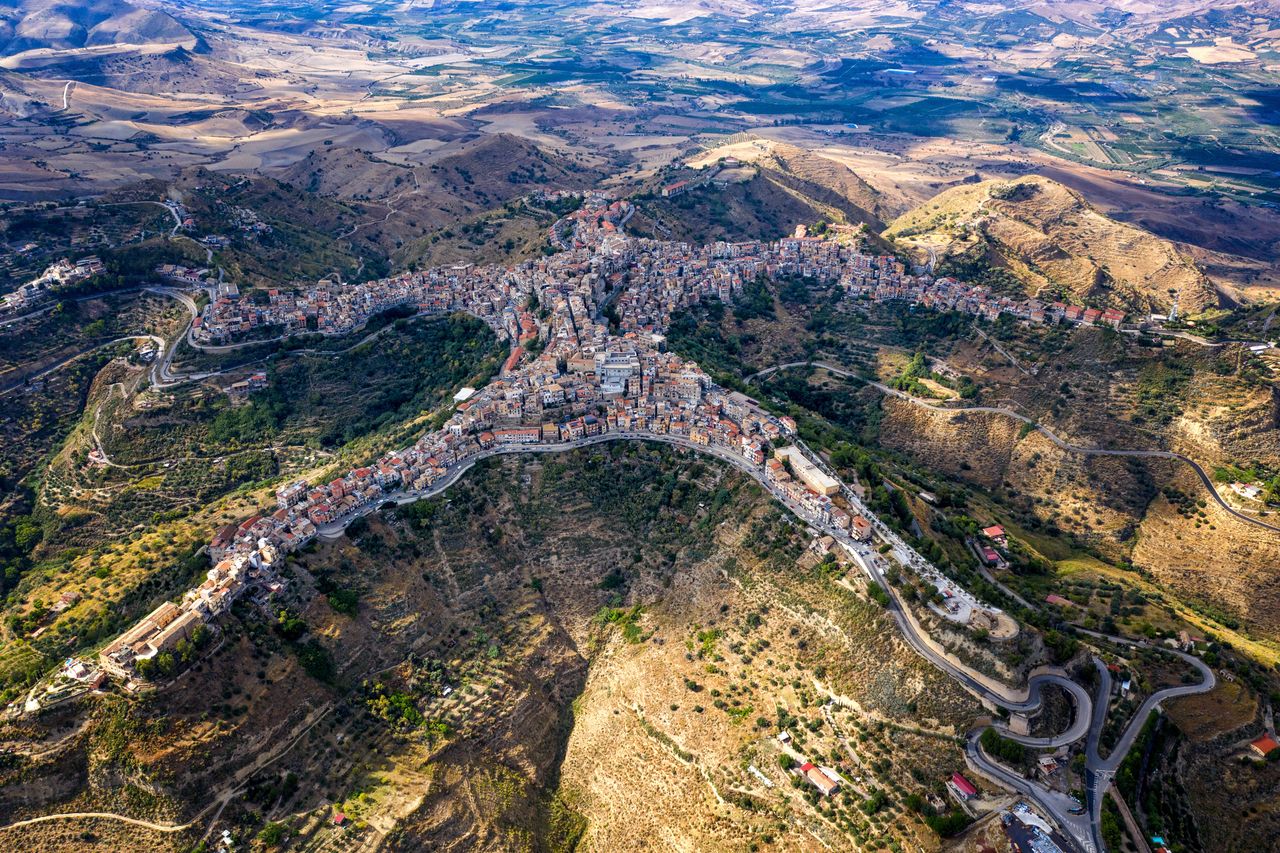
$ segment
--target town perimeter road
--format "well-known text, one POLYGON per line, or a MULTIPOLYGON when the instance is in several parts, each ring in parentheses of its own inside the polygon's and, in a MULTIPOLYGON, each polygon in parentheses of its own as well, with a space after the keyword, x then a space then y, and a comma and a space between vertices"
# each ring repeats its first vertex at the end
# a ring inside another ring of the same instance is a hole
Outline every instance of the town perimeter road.
MULTIPOLYGON (((1032 712, 1041 706, 1043 686, 1053 683, 1068 692, 1076 708, 1072 724, 1065 732, 1049 737, 1019 736, 1000 726, 1001 735, 1035 748, 1057 748, 1087 737, 1088 805, 1084 814, 1071 814, 1077 802, 1064 794, 1041 787, 994 761, 982 751, 976 731, 968 740, 966 751, 969 761, 982 772, 1032 799, 1059 823, 1079 849, 1091 853, 1103 850, 1098 832, 1100 816, 1100 796, 1136 738, 1147 713, 1163 700, 1212 690, 1215 683, 1212 671, 1201 661, 1189 655, 1173 652, 1201 671, 1201 684, 1163 689, 1147 699, 1105 763, 1097 755, 1097 746, 1106 715, 1110 684, 1109 674, 1095 657, 1094 663, 1101 675, 1098 700, 1059 670, 1044 667, 1032 672, 1024 689, 1016 690, 995 682, 953 660, 935 645, 905 609, 895 589, 881 574, 868 547, 833 529, 825 531, 836 537, 868 574, 890 594, 888 609, 907 643, 923 657, 980 699, 1011 711, 1032 712)), ((766 481, 760 472, 732 452, 671 436, 637 432, 604 433, 570 442, 505 446, 471 457, 453 467, 428 490, 387 495, 387 499, 403 505, 444 493, 480 460, 500 455, 564 452, 614 441, 635 440, 663 443, 711 455, 752 476, 806 524, 814 525, 802 511, 766 481)), ((368 514, 386 501, 369 504, 341 520, 318 527, 318 535, 327 539, 336 539, 355 518, 368 514)), ((1130 642, 1122 638, 1100 636, 1113 641, 1130 642)))
MULTIPOLYGON (((1004 685, 991 685, 989 680, 936 650, 906 611, 894 588, 884 579, 869 552, 846 534, 832 532, 874 581, 890 593, 890 611, 909 646, 981 699, 1013 711, 1030 712, 1041 706, 1043 685, 1056 684, 1071 694, 1076 710, 1071 728, 1059 735, 1043 738, 1016 735, 1004 729, 1004 735, 1031 746, 1053 748, 1074 742, 1087 735, 1095 759, 1098 734, 1105 717, 1105 706, 1099 711, 1086 690, 1061 672, 1044 670, 1033 673, 1024 689, 1016 691, 1004 685)), ((480 460, 494 456, 527 453, 563 452, 614 441, 637 440, 669 444, 716 457, 751 475, 806 524, 815 524, 744 459, 724 449, 666 435, 635 432, 613 432, 569 442, 506 446, 473 456, 452 468, 429 490, 387 495, 387 500, 407 504, 443 493, 480 460)), ((1033 799, 1067 830, 1083 850, 1096 852, 1097 822, 1087 825, 1089 817, 1079 820, 1069 814, 1070 798, 1044 789, 991 761, 982 751, 974 733, 965 749, 971 761, 983 771, 1033 799)), ((1122 760, 1138 734, 1146 713, 1162 700, 1213 689, 1213 675, 1209 668, 1190 656, 1181 655, 1200 670, 1205 679, 1200 685, 1168 688, 1150 696, 1106 763, 1102 762, 1090 782, 1107 777, 1122 760)), ((326 539, 338 538, 352 521, 386 503, 378 500, 336 522, 320 526, 317 534, 326 539)), ((170 832, 191 826, 165 826, 108 814, 87 813, 83 816, 113 818, 170 832)), ((10 825, 69 818, 75 814, 45 816, 10 825)), ((1098 798, 1092 797, 1095 815, 1100 811, 1098 798)), ((1090 785, 1090 795, 1096 791, 1095 784, 1090 785)))
POLYGON ((967 407, 951 407, 934 404, 844 369, 820 361, 803 361, 778 365, 763 370, 747 378, 748 383, 781 370, 803 367, 815 367, 843 377, 860 381, 886 394, 926 409, 948 414, 989 413, 1013 418, 1034 428, 1057 446, 1069 452, 1085 455, 1166 459, 1182 462, 1192 468, 1217 504, 1230 515, 1246 523, 1279 533, 1280 527, 1236 510, 1221 497, 1208 473, 1194 460, 1184 455, 1169 451, 1133 449, 1110 449, 1083 447, 1066 441, 1030 417, 1004 407, 977 406, 967 407))
MULTIPOLYGON (((1054 747, 1075 742, 1090 733, 1090 724, 1096 717, 1092 700, 1085 689, 1061 673, 1046 668, 1033 673, 1024 689, 1017 691, 967 668, 938 649, 906 611, 895 589, 882 577, 866 546, 851 539, 847 533, 832 528, 825 530, 855 557, 860 566, 889 593, 889 609, 908 645, 979 698, 1013 711, 1030 712, 1040 707, 1042 686, 1053 683, 1070 692, 1077 709, 1070 729, 1049 739, 1005 734, 1030 745, 1054 747)), ((454 465, 428 490, 387 495, 385 500, 370 503, 340 520, 317 527, 320 538, 336 539, 355 518, 371 513, 390 500, 400 505, 439 495, 454 484, 481 459, 502 455, 563 452, 613 441, 638 440, 669 444, 711 455, 752 476, 804 523, 824 529, 807 518, 803 511, 769 483, 760 472, 737 455, 723 449, 672 436, 637 432, 614 432, 563 443, 514 445, 491 449, 454 465)), ((1098 848, 1091 846, 1087 815, 1074 817, 1068 811, 1076 803, 1068 797, 1044 789, 997 766, 988 775, 1009 781, 1009 786, 1028 795, 1059 823, 1086 853, 1094 853, 1098 848)), ((982 756, 976 737, 970 739, 968 752, 982 756)))

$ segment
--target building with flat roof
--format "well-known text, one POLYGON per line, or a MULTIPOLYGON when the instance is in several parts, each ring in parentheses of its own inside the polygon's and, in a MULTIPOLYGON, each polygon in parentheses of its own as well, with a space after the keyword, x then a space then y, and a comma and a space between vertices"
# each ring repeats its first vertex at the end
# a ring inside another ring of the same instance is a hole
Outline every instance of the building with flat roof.
POLYGON ((839 482, 827 474, 809 459, 794 446, 777 449, 774 454, 775 458, 789 463, 792 471, 799 480, 819 495, 830 496, 839 492, 839 482))
POLYGON ((605 396, 622 396, 626 391, 627 383, 630 378, 640 374, 640 361, 637 353, 633 350, 625 351, 607 351, 595 355, 595 371, 600 383, 601 394, 605 396))

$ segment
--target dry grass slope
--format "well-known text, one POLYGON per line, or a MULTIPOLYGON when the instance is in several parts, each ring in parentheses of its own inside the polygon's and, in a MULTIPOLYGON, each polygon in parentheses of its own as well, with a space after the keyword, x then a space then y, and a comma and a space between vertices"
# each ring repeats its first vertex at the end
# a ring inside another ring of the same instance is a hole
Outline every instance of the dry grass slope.
POLYGON ((884 236, 919 249, 932 248, 942 255, 978 254, 985 261, 1010 271, 1032 294, 1061 295, 1076 300, 1110 301, 1141 309, 1170 307, 1170 291, 1177 293, 1182 311, 1194 313, 1218 304, 1213 286, 1201 271, 1171 243, 1102 215, 1076 192, 1052 180, 1034 175, 1011 181, 991 181, 954 187, 893 221, 884 236))

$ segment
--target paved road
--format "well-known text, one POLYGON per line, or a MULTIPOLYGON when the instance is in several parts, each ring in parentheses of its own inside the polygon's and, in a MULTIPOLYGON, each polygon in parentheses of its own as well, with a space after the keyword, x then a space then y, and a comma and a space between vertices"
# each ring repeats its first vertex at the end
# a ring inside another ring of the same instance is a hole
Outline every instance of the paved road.
MULTIPOLYGON (((158 336, 148 333, 141 333, 122 337, 84 349, 53 366, 21 381, 12 383, 0 388, 0 395, 10 393, 28 381, 43 377, 96 350, 115 343, 145 337, 156 343, 159 351, 150 373, 151 385, 161 388, 168 388, 185 381, 203 378, 217 374, 194 374, 183 377, 176 377, 170 374, 170 367, 177 348, 176 344, 182 335, 189 332, 190 322, 176 338, 173 345, 158 336)), ((129 293, 147 292, 175 299, 185 306, 193 319, 198 313, 195 301, 186 293, 178 289, 159 286, 141 286, 91 294, 75 297, 72 301, 81 302, 99 299, 108 296, 129 293)), ((0 322, 0 326, 11 325, 50 311, 57 305, 57 301, 36 311, 0 322)))
POLYGON ((0 321, 0 328, 19 323, 31 318, 50 312, 56 307, 57 302, 52 302, 43 307, 28 313, 8 318, 0 321))
MULTIPOLYGON (((1054 683, 1071 695, 1076 711, 1068 730, 1050 737, 1017 736, 1003 729, 1003 735, 1033 747, 1055 748, 1088 737, 1089 759, 1097 759, 1096 742, 1106 715, 1105 704, 1093 702, 1087 691, 1061 671, 1045 668, 1033 672, 1024 688, 1014 689, 967 667, 940 647, 923 629, 882 574, 881 562, 868 544, 853 540, 847 533, 816 521, 764 478, 763 471, 735 453, 717 446, 699 444, 680 437, 638 432, 611 432, 570 442, 499 446, 454 465, 429 489, 388 494, 387 499, 404 504, 443 493, 483 458, 518 453, 563 452, 613 441, 640 440, 664 443, 711 455, 751 475, 807 525, 833 536, 870 578, 889 593, 889 611, 909 646, 984 702, 1014 712, 1033 713, 1041 706, 1043 686, 1054 683)), ((1050 791, 995 764, 981 750, 977 732, 971 736, 966 752, 977 767, 1034 800, 1069 833, 1081 850, 1093 853, 1101 849, 1097 839, 1097 820, 1100 813, 1100 798, 1091 795, 1092 810, 1084 817, 1070 815, 1074 802, 1064 795, 1050 791)), ((1202 684, 1165 689, 1150 697, 1107 761, 1090 762, 1090 794, 1103 789, 1140 730, 1146 714, 1164 699, 1213 689, 1213 672, 1190 656, 1182 656, 1202 671, 1202 684)), ((938 572, 862 504, 861 499, 845 486, 844 492, 853 507, 867 517, 903 563, 922 571, 938 572)), ((318 536, 329 539, 339 537, 348 524, 386 502, 381 499, 338 521, 318 528, 318 536)), ((174 348, 167 347, 153 368, 166 381, 174 348)), ((164 287, 154 291, 177 298, 193 310, 195 302, 164 287)), ((871 383, 885 392, 916 402, 913 398, 877 383, 871 383)), ((1032 423, 1029 419, 1008 410, 987 409, 1032 423)), ((821 457, 804 447, 813 460, 832 473, 821 457)), ((862 378, 819 363, 819 367, 857 378, 862 378)), ((1104 678, 1102 697, 1109 694, 1109 678, 1104 678)), ((800 365, 783 365, 756 375, 753 379, 772 371, 800 365)), ((1070 449, 1067 444, 1036 425, 1052 439, 1070 449)), ((1120 451, 1099 451, 1114 455, 1125 455, 1120 451)))
POLYGON ((1074 845, 1076 849, 1093 853, 1102 849, 1093 842, 1087 813, 1072 814, 1072 809, 1079 809, 1079 804, 1067 794, 1051 790, 1031 781, 990 757, 982 748, 979 739, 982 730, 971 732, 966 742, 966 762, 979 773, 1015 791, 1033 802, 1062 828, 1069 843, 1074 845))
POLYGON ((788 363, 768 368, 748 377, 747 381, 751 382, 775 372, 800 367, 817 367, 840 376, 864 382, 886 394, 930 410, 948 413, 990 413, 1012 418, 1031 426, 1059 447, 1069 452, 1086 455, 1167 459, 1181 462, 1191 467, 1216 503, 1229 514, 1246 523, 1280 533, 1280 525, 1270 523, 1236 510, 1220 495, 1208 473, 1194 460, 1184 455, 1169 451, 1134 449, 1108 449, 1075 445, 1063 439, 1033 419, 1008 408, 984 406, 954 407, 935 404, 833 365, 821 361, 788 363))
MULTIPOLYGON (((1071 725, 1062 733, 1045 737, 1017 735, 1000 725, 1002 735, 1031 747, 1052 749, 1085 739, 1089 805, 1081 814, 1071 814, 1080 804, 1065 794, 1047 789, 996 763, 980 749, 980 730, 971 734, 965 750, 970 761, 984 773, 1032 799, 1064 829, 1078 850, 1093 853, 1103 850, 1098 833, 1100 796, 1140 731, 1146 714, 1163 700, 1210 690, 1214 684, 1212 671, 1196 658, 1178 653, 1202 673, 1201 684, 1163 689, 1148 699, 1105 762, 1097 756, 1097 746, 1106 717, 1110 685, 1109 673, 1097 657, 1093 662, 1099 674, 1098 702, 1060 669, 1043 667, 1031 672, 1026 686, 1017 690, 973 670, 951 656, 926 633, 903 603, 896 589, 884 578, 880 562, 871 545, 853 540, 847 533, 817 522, 765 479, 762 471, 737 454, 717 446, 698 444, 680 437, 639 432, 614 432, 563 443, 542 443, 496 447, 452 466, 443 477, 426 490, 391 493, 386 499, 405 504, 444 493, 481 459, 508 454, 564 452, 613 441, 642 440, 668 444, 711 455, 749 474, 803 522, 835 538, 873 580, 889 592, 888 608, 908 645, 983 701, 1013 712, 1032 714, 1041 706, 1044 686, 1054 684, 1067 692, 1076 708, 1071 725)), ((319 527, 318 535, 329 540, 340 536, 348 523, 386 503, 379 500, 336 522, 319 527)), ((865 513, 894 547, 907 547, 871 513, 865 513)), ((858 498, 850 493, 854 508, 865 509, 858 498)), ((914 552, 904 562, 924 559, 914 552)), ((1113 641, 1128 642, 1122 638, 1107 638, 1113 641)))
POLYGON ((105 207, 116 206, 152 205, 164 208, 169 214, 174 221, 174 225, 169 233, 170 238, 176 236, 178 231, 181 227, 182 223, 175 209, 168 204, 163 202, 152 200, 138 200, 140 201, 119 202, 103 203, 100 205, 105 207))
POLYGON ((51 311, 60 303, 65 301, 76 302, 82 302, 100 299, 115 295, 140 292, 149 288, 140 286, 103 291, 74 297, 67 299, 50 297, 48 303, 37 309, 28 313, 7 318, 0 322, 0 327, 16 324, 51 311))
MULTIPOLYGON (((135 292, 147 292, 176 300, 187 309, 189 316, 187 324, 171 343, 157 336, 145 333, 129 336, 134 338, 147 337, 157 344, 159 351, 149 375, 150 385, 158 389, 168 389, 191 381, 200 381, 242 369, 256 362, 241 363, 224 369, 178 374, 172 373, 172 363, 177 353, 179 342, 184 338, 193 349, 215 353, 230 352, 240 349, 283 340, 284 336, 235 344, 219 345, 202 344, 195 342, 192 336, 192 322, 199 314, 198 305, 188 292, 178 288, 156 285, 147 285, 75 297, 75 301, 86 301, 110 295, 135 292)), ((11 392, 30 379, 40 378, 97 349, 130 338, 124 337, 82 350, 35 376, 0 387, 0 396, 11 392)), ((387 326, 368 335, 345 349, 332 351, 309 349, 290 350, 288 354, 341 355, 375 339, 393 326, 387 326)), ((408 319, 437 317, 443 319, 454 313, 465 313, 489 324, 492 319, 460 309, 446 312, 419 312, 408 319)), ((55 307, 56 302, 33 312, 1 321, 0 327, 17 323, 50 311, 55 307)), ((351 331, 358 331, 362 325, 351 331)))
MULTIPOLYGON (((1176 697, 1209 692, 1217 682, 1211 669, 1196 657, 1159 647, 1191 664, 1202 676, 1198 684, 1166 688, 1148 697, 1105 762, 1098 754, 1098 742, 1106 720, 1111 684, 1109 673, 1096 657, 1094 663, 1100 674, 1099 700, 1095 703, 1077 683, 1068 688, 1059 680, 1031 678, 1026 701, 1037 708, 1040 684, 1057 683, 1070 692, 1077 711, 1071 728, 1039 745, 1002 729, 1001 734, 1030 746, 1056 746, 1074 742, 1086 734, 1086 815, 1070 814, 1075 803, 1068 798, 1063 799, 1007 770, 989 773, 1023 793, 1028 784, 1041 793, 1035 798, 1071 835, 1079 848, 1090 853, 1103 850, 1099 829, 1102 797, 1149 715, 1160 703, 1176 697)), ((1236 512, 1224 502, 1201 467, 1188 457, 1163 451, 1087 449, 1068 443, 1028 417, 1008 409, 996 407, 951 408, 935 405, 835 366, 819 362, 799 362, 775 366, 747 378, 750 382, 776 371, 804 366, 818 367, 845 377, 861 380, 887 394, 930 409, 947 412, 987 412, 1008 416, 1032 425, 1062 449, 1085 454, 1168 458, 1179 460, 1191 466, 1221 506, 1244 521, 1280 532, 1280 528, 1236 512)), ((976 695, 1010 710, 1026 710, 1009 703, 1010 695, 991 689, 990 681, 951 661, 919 627, 904 609, 895 592, 872 563, 873 578, 891 594, 891 610, 908 643, 976 695)), ((976 739, 980 732, 972 736, 967 753, 985 772, 993 762, 982 754, 976 739)), ((1141 648, 1149 644, 1085 631, 1100 638, 1141 648)))
POLYGON ((1142 726, 1153 711, 1166 700, 1181 696, 1201 694, 1211 691, 1216 685, 1216 676, 1210 667, 1200 658, 1179 651, 1118 637, 1105 637, 1105 639, 1139 649, 1155 648, 1178 657, 1198 671, 1201 678, 1200 683, 1165 688, 1157 691, 1148 697, 1133 716, 1132 723, 1111 751, 1108 758, 1097 765, 1102 771, 1111 772, 1117 770, 1139 734, 1142 726))
MULTIPOLYGON (((1103 797, 1150 715, 1163 702, 1181 696, 1201 694, 1211 691, 1216 685, 1216 675, 1203 660, 1183 652, 1145 642, 1110 636, 1080 628, 1081 633, 1137 649, 1153 648, 1177 656, 1197 670, 1201 678, 1198 684, 1170 687, 1157 691, 1148 697, 1132 717, 1128 726, 1105 760, 1100 757, 1098 749, 1101 732, 1105 721, 1105 713, 1096 716, 1086 747, 1086 800, 1092 820, 1098 849, 1102 849, 1097 830, 1100 824, 1103 797)), ((1110 673, 1102 666, 1099 672, 1101 685, 1107 691, 1102 695, 1109 695, 1111 683, 1110 673)))

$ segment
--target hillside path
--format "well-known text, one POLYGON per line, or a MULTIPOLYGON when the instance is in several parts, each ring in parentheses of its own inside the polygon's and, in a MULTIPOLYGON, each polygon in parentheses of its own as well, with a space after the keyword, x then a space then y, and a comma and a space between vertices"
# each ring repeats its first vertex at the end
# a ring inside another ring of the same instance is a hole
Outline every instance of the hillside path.
POLYGON ((1060 448, 1069 452, 1084 455, 1167 459, 1181 462, 1191 467, 1216 503, 1226 512, 1240 521, 1275 532, 1280 533, 1280 526, 1251 516, 1235 509, 1218 492, 1210 476, 1201 465, 1189 457, 1172 451, 1141 449, 1111 449, 1082 446, 1070 443, 1030 417, 1005 407, 985 406, 954 407, 935 404, 839 367, 821 361, 802 361, 776 365, 746 377, 749 383, 776 372, 799 367, 816 367, 837 375, 862 382, 884 393, 925 409, 950 414, 981 413, 995 414, 1015 419, 1032 427, 1060 448))

